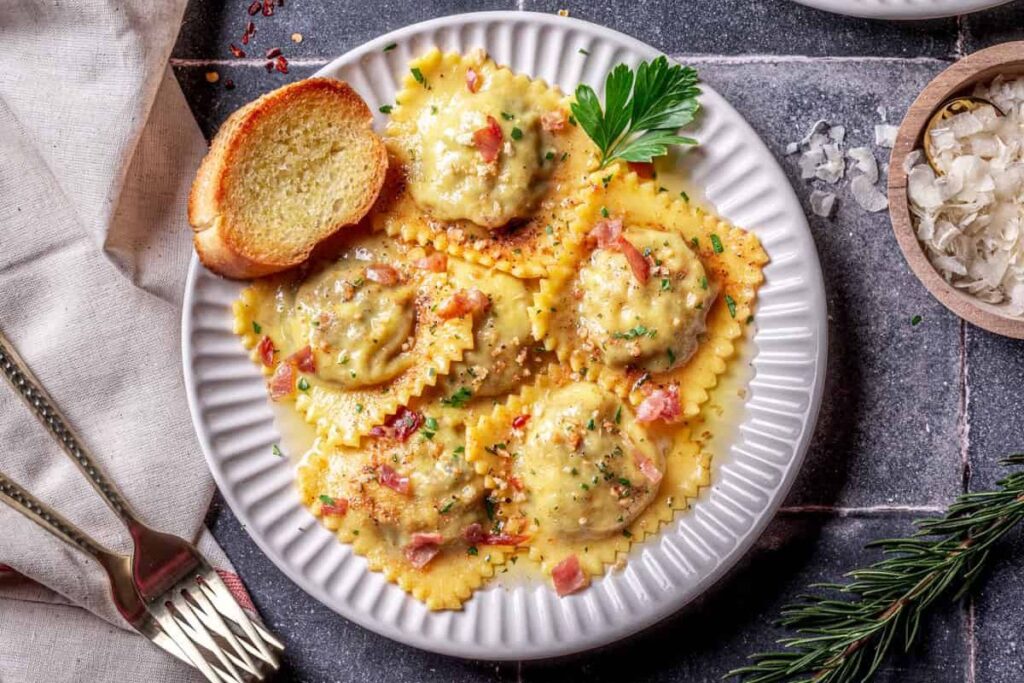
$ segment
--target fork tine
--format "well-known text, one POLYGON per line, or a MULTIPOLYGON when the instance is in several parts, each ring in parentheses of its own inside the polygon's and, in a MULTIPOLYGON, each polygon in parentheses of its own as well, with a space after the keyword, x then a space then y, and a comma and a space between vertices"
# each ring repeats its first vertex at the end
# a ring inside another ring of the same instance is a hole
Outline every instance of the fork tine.
POLYGON ((247 642, 240 642, 233 631, 224 622, 220 614, 206 595, 201 586, 197 586, 195 590, 188 590, 188 597, 196 603, 196 612, 207 628, 223 638, 234 649, 237 656, 244 660, 246 664, 245 668, 255 675, 259 675, 255 662, 250 655, 250 651, 257 656, 260 656, 259 650, 247 642))
MULTIPOLYGON (((178 623, 185 635, 194 642, 199 642, 203 637, 189 625, 179 620, 178 623)), ((230 652, 224 651, 224 655, 238 668, 246 668, 245 663, 230 652)), ((257 677, 261 677, 260 672, 254 672, 257 677)), ((228 674, 220 674, 226 678, 228 674)), ((228 681, 235 681, 231 677, 228 681)))
POLYGON ((193 666, 203 673, 210 683, 223 683, 221 679, 197 648, 194 643, 184 632, 166 606, 154 603, 151 607, 152 614, 163 630, 188 657, 193 666))
MULTIPOLYGON (((185 654, 173 639, 170 638, 167 634, 154 624, 151 631, 140 631, 145 635, 155 644, 174 656, 184 663, 191 667, 193 666, 192 662, 185 654)), ((219 677, 222 683, 233 683, 229 675, 220 668, 212 664, 210 666, 219 677)))
MULTIPOLYGON (((215 641, 198 617, 182 591, 172 596, 171 601, 173 608, 190 627, 189 635, 196 642, 214 655, 229 671, 238 683, 242 683, 242 678, 237 668, 225 655, 224 651, 215 641)), ((184 624, 181 625, 184 630, 184 624)))
POLYGON ((277 668, 279 664, 277 658, 267 647, 267 643, 283 651, 284 645, 267 631, 257 624, 251 621, 234 599, 221 579, 210 569, 203 574, 203 586, 208 596, 218 612, 239 625, 250 639, 260 650, 263 659, 277 668))

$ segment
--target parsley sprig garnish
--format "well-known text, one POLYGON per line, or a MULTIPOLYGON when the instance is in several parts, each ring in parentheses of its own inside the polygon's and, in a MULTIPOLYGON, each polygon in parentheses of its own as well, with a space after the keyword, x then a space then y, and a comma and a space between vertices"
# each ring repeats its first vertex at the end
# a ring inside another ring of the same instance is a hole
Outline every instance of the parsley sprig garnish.
POLYGON ((601 169, 617 159, 635 162, 650 162, 656 157, 666 154, 670 145, 696 145, 696 140, 676 134, 678 129, 692 122, 700 107, 696 98, 699 93, 697 72, 693 68, 669 64, 666 57, 662 56, 650 62, 641 62, 635 73, 626 64, 619 64, 608 75, 605 82, 605 104, 603 109, 594 89, 583 83, 576 88, 576 99, 571 106, 573 116, 601 151, 601 169))

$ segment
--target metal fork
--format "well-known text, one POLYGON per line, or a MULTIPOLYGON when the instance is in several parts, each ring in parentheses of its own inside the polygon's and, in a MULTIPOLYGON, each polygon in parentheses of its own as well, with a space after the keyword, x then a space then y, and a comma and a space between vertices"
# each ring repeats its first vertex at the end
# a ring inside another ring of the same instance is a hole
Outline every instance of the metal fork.
MULTIPOLYGON (((95 462, 48 395, 6 338, 0 331, 0 370, 126 527, 133 540, 133 551, 130 561, 130 575, 137 597, 161 631, 208 679, 217 683, 223 680, 241 683, 246 673, 261 681, 268 670, 277 670, 280 662, 276 652, 284 649, 282 642, 247 616, 231 595, 221 579, 193 545, 178 537, 157 531, 142 523, 117 489, 95 462), (216 667, 208 661, 211 656, 216 659, 216 667)), ((116 556, 93 542, 93 555, 107 569, 117 565, 116 556)), ((41 516, 22 506, 15 506, 38 522, 41 516)), ((53 512, 40 505, 39 509, 52 516, 53 512)))

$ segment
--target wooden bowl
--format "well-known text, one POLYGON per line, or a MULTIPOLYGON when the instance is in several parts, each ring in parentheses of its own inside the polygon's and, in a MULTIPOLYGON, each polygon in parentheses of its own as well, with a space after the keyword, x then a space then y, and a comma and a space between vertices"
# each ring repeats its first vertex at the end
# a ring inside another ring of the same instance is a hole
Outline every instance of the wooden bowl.
POLYGON ((928 121, 943 103, 955 96, 970 94, 976 84, 989 81, 999 74, 1011 76, 1024 75, 1024 40, 990 47, 963 58, 942 72, 924 89, 911 106, 900 127, 890 159, 888 194, 891 219, 896 238, 911 269, 933 296, 955 314, 979 327, 1004 336, 1024 339, 1024 320, 1006 315, 997 307, 979 300, 949 284, 933 267, 916 236, 907 198, 907 173, 904 167, 906 156, 923 145, 923 134, 928 121))

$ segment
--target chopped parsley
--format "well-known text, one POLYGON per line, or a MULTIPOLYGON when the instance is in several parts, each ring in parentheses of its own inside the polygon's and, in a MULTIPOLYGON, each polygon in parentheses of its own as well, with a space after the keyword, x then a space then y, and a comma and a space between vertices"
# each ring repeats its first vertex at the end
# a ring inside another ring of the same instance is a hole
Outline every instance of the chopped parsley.
POLYGON ((921 323, 923 319, 921 315, 915 315, 911 320, 911 324, 912 326, 916 326, 920 324, 921 323))
POLYGON ((310 387, 309 383, 305 377, 302 377, 298 382, 298 389, 302 391, 307 391, 310 387))
POLYGON ((594 419, 590 418, 587 423, 586 426, 587 430, 592 431, 596 430, 596 424, 594 419))
POLYGON ((696 236, 691 239, 691 244, 693 248, 699 248, 699 241, 697 237, 696 236))
POLYGON ((617 480, 619 484, 625 487, 630 488, 631 486, 631 481, 628 479, 624 477, 619 477, 617 480))
POLYGON ((410 70, 415 80, 420 84, 426 87, 427 85, 426 80, 421 71, 418 67, 412 67, 410 70))
POLYGON ((379 107, 379 111, 384 114, 390 114, 392 110, 392 105, 383 105, 379 107))
POLYGON ((713 233, 710 237, 713 248, 715 253, 722 253, 724 250, 722 243, 718 235, 713 233))
POLYGON ((356 404, 355 408, 357 413, 361 413, 362 412, 364 408, 362 404, 356 404))
POLYGON ((613 419, 616 424, 621 424, 622 408, 621 404, 617 406, 615 414, 613 419))
POLYGON ((621 332, 617 332, 612 335, 613 338, 618 339, 631 340, 646 336, 653 339, 657 333, 656 329, 649 329, 645 326, 639 325, 623 333, 621 332))
POLYGON ((495 514, 496 512, 494 503, 488 495, 484 500, 485 511, 489 520, 493 521, 495 518, 495 514))
POLYGON ((279 457, 283 457, 283 453, 278 444, 273 444, 271 449, 273 455, 279 457))
POLYGON ((424 421, 424 426, 420 429, 420 433, 423 438, 430 440, 435 436, 439 426, 435 417, 427 417, 424 421))
POLYGON ((701 281, 701 285, 702 289, 707 290, 709 285, 709 284, 708 280, 706 276, 702 276, 701 281))
POLYGON ((454 499, 450 499, 438 510, 442 514, 446 514, 451 510, 454 505, 455 501, 454 499))
POLYGON ((474 546, 470 546, 467 550, 467 554, 471 556, 477 556, 478 554, 478 549, 474 546))
POLYGON ((321 494, 319 497, 320 502, 326 505, 335 505, 335 501, 332 497, 327 495, 321 494))
POLYGON ((613 173, 603 177, 602 179, 602 183, 605 188, 607 188, 610 182, 613 177, 613 173))
POLYGON ((669 365, 672 366, 676 363, 676 356, 673 350, 670 348, 667 349, 667 353, 669 361, 669 365))
POLYGON ((687 193, 684 191, 680 191, 680 196, 684 201, 689 202, 689 197, 687 193))
POLYGON ((554 159, 554 152, 549 150, 545 155, 545 160, 550 161, 554 159))
POLYGON ((591 53, 587 50, 583 48, 578 48, 578 53, 583 55, 588 57, 591 53))
POLYGON ((509 121, 513 120, 515 116, 511 113, 507 112, 502 111, 504 112, 501 112, 501 116, 504 120, 509 121))
POLYGON ((444 405, 455 408, 462 408, 472 397, 472 393, 467 387, 461 387, 448 398, 442 398, 440 402, 444 405))
POLYGON ((671 284, 670 279, 666 278, 661 278, 661 291, 671 291, 671 284))
POLYGON ((600 212, 602 216, 606 218, 609 217, 609 213, 607 208, 603 206, 602 205, 600 212))
POLYGON ((627 529, 623 529, 622 531, 622 535, 627 538, 632 538, 632 533, 627 529))
POLYGON ((510 133, 511 138, 518 141, 523 137, 523 133, 519 127, 513 127, 510 133))
POLYGON ((395 49, 397 47, 397 43, 390 43, 383 48, 383 52, 388 52, 395 49))
POLYGON ((731 316, 731 317, 735 318, 736 314, 736 303, 734 299, 730 295, 726 294, 724 298, 731 316))
POLYGON ((252 323, 252 328, 255 334, 259 334, 263 331, 261 326, 258 322, 254 321, 252 323))
POLYGON ((461 455, 465 453, 465 447, 460 445, 454 449, 453 450, 453 455, 457 455, 455 456, 461 455))

